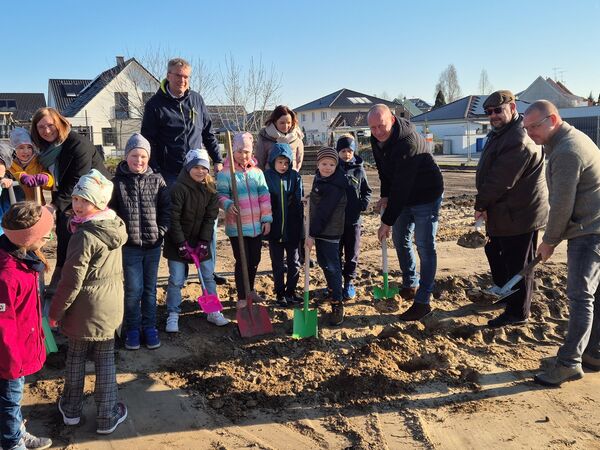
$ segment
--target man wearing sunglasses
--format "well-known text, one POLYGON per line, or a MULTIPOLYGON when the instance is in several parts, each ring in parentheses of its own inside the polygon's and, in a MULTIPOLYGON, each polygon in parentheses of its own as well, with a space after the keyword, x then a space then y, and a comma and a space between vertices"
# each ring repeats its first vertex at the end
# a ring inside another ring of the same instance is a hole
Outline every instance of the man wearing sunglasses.
MULTIPOLYGON (((544 156, 542 150, 530 138, 523 127, 523 118, 518 114, 514 96, 509 90, 500 90, 489 95, 482 106, 489 117, 492 129, 488 136, 477 168, 476 183, 475 219, 484 218, 489 238, 485 248, 494 284, 490 291, 494 293, 534 259, 538 240, 538 230, 545 226, 548 214, 547 191, 544 174, 544 156)), ((516 287, 516 292, 507 297, 505 311, 495 318, 488 321, 488 327, 525 324, 528 320, 534 283, 532 270, 516 287)))
POLYGON ((566 381, 579 379, 583 376, 582 365, 593 371, 600 370, 600 273, 600 150, 588 136, 563 121, 554 105, 548 101, 542 100, 534 103, 526 110, 523 123, 531 138, 538 144, 543 145, 547 156, 547 166, 546 173, 549 190, 550 211, 547 225, 537 252, 544 262, 551 257, 556 246, 563 240, 567 240, 567 284, 566 291, 569 302, 569 321, 566 337, 552 366, 547 370, 536 375, 534 380, 543 385, 557 386, 566 381))

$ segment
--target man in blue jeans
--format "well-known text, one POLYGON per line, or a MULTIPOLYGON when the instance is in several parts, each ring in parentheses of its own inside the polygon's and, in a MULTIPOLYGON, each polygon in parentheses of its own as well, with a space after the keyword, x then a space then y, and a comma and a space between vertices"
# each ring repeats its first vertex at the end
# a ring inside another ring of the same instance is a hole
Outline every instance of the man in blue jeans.
POLYGON ((567 240, 567 296, 569 300, 569 320, 567 334, 554 363, 549 369, 536 375, 534 380, 542 385, 558 386, 564 382, 583 378, 582 365, 593 371, 600 371, 600 289, 600 151, 590 138, 562 120, 554 104, 544 100, 532 104, 525 112, 523 126, 535 143, 544 146, 547 157, 546 180, 548 185, 550 210, 546 230, 536 253, 545 261, 551 257, 556 246, 563 240, 567 240))
POLYGON ((371 144, 381 184, 380 200, 376 206, 383 210, 378 236, 380 241, 387 238, 393 228, 393 238, 403 276, 401 296, 406 299, 415 299, 411 307, 399 316, 400 320, 409 321, 419 320, 431 312, 430 301, 437 265, 435 238, 438 226, 438 216, 443 194, 443 180, 441 172, 432 155, 427 148, 425 140, 408 120, 395 117, 386 105, 379 104, 372 107, 367 118, 371 133, 371 144), (420 260, 420 275, 416 271, 416 260, 413 248, 413 237, 420 260))

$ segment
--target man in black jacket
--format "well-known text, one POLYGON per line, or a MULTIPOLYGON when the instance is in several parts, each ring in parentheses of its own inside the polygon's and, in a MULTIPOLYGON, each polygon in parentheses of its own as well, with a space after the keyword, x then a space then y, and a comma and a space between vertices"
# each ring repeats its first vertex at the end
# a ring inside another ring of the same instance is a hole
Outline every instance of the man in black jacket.
POLYGON ((438 225, 438 216, 443 194, 443 181, 441 172, 431 154, 427 149, 425 140, 410 122, 404 119, 395 117, 387 106, 379 104, 372 107, 367 118, 371 133, 371 144, 381 184, 380 199, 377 206, 383 210, 378 236, 380 241, 388 237, 391 229, 403 277, 401 295, 406 299, 414 299, 414 304, 398 318, 407 321, 418 320, 431 312, 430 299, 433 289, 437 263, 435 239, 438 225), (413 249, 413 234, 420 260, 420 275, 416 274, 416 260, 413 249))
MULTIPOLYGON (((548 196, 544 173, 544 157, 541 147, 536 146, 523 127, 523 118, 517 112, 514 94, 507 90, 500 90, 489 95, 482 106, 489 117, 492 130, 489 134, 478 165, 476 177, 477 195, 475 205, 475 219, 483 218, 486 222, 486 227, 489 238, 485 248, 495 286, 502 286, 534 258, 537 246, 538 230, 545 226, 548 213, 548 196)), ((532 271, 516 286, 517 291, 506 298, 506 310, 487 324, 491 327, 522 324, 528 321, 534 281, 532 271)))

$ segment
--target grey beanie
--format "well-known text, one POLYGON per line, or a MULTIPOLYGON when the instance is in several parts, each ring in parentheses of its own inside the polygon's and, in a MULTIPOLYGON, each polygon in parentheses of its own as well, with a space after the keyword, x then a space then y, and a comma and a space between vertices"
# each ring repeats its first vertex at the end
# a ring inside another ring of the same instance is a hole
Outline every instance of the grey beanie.
POLYGON ((125 156, 127 156, 129 152, 136 148, 140 148, 146 151, 149 158, 151 154, 151 147, 149 141, 142 135, 138 133, 134 133, 128 140, 125 147, 125 156))
POLYGON ((30 135, 29 131, 22 127, 18 127, 11 130, 10 135, 10 145, 15 149, 22 144, 26 144, 34 147, 34 145, 30 135))
POLYGON ((9 144, 4 142, 0 142, 0 162, 4 164, 4 165, 7 169, 12 165, 13 157, 12 158, 13 151, 9 144))
POLYGON ((184 164, 185 170, 189 172, 193 167, 197 166, 201 166, 205 168, 210 170, 210 164, 208 152, 203 148, 198 149, 192 149, 186 154, 184 164))

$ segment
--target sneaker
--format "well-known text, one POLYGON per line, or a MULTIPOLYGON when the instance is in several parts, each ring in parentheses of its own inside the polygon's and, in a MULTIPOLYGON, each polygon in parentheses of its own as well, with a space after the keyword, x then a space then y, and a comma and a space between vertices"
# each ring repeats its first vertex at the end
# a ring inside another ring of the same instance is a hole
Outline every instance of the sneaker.
POLYGON ((286 297, 282 295, 277 295, 276 300, 276 304, 280 307, 284 307, 284 308, 289 306, 288 302, 286 297))
MULTIPOLYGON (((27 448, 25 445, 24 440, 22 437, 18 442, 18 443, 8 449, 9 450, 27 450, 27 448)), ((0 447, 1 450, 3 448, 1 447, 0 447)), ((44 447, 42 448, 46 448, 48 447, 44 447)))
POLYGON ((161 345, 159 338, 158 331, 155 327, 150 327, 148 328, 144 328, 143 332, 145 344, 148 349, 158 349, 161 345))
POLYGON ((131 329, 133 330, 128 330, 126 334, 125 344, 125 348, 129 350, 138 350, 140 347, 140 331, 137 329, 131 329))
POLYGON ((497 297, 500 295, 501 291, 502 288, 494 284, 492 286, 486 289, 482 290, 482 292, 483 294, 492 296, 497 297))
POLYGON ((292 295, 290 295, 286 296, 286 298, 288 305, 299 305, 303 304, 304 300, 303 297, 298 296, 294 294, 292 295))
POLYGON ((521 318, 510 315, 504 312, 497 317, 488 321, 488 326, 492 328, 497 328, 509 325, 520 325, 528 323, 528 318, 521 318))
POLYGON ((600 358, 595 358, 585 353, 582 356, 582 365, 586 368, 593 371, 600 371, 600 358))
POLYGON ((399 293, 402 298, 406 300, 411 300, 415 298, 418 287, 402 287, 399 293))
POLYGON ((403 312, 398 318, 403 321, 417 321, 421 319, 427 315, 432 311, 430 304, 419 303, 413 302, 409 309, 403 312))
POLYGON ((225 277, 221 276, 216 273, 213 274, 216 285, 223 285, 227 283, 227 279, 225 277))
POLYGON ((545 386, 558 387, 564 382, 577 380, 582 378, 584 374, 580 366, 572 367, 568 367, 556 361, 553 367, 544 372, 539 373, 534 376, 534 381, 545 386))
POLYGON ((21 441, 24 445, 25 448, 31 450, 35 449, 38 450, 46 449, 52 446, 52 441, 50 438, 42 437, 37 437, 26 431, 25 423, 23 422, 21 426, 21 441))
POLYGON ((112 427, 108 428, 99 428, 95 431, 99 434, 110 434, 123 422, 124 422, 127 417, 127 407, 123 403, 119 402, 115 405, 118 410, 118 416, 116 423, 112 427))
POLYGON ((63 418, 63 423, 66 425, 71 426, 78 425, 80 422, 80 417, 75 417, 71 418, 67 416, 63 410, 61 405, 62 399, 62 397, 59 397, 58 402, 58 409, 61 414, 63 418))
POLYGON ((175 333, 179 332, 178 322, 179 314, 175 312, 170 312, 167 318, 166 324, 165 331, 169 333, 175 333))
POLYGON ((347 300, 355 298, 356 294, 356 290, 351 281, 348 281, 348 282, 344 284, 343 291, 343 296, 345 300, 347 300))
POLYGON ((335 302, 337 303, 332 303, 332 311, 329 316, 329 324, 332 326, 337 326, 342 324, 344 320, 344 308, 343 303, 339 302, 335 302))
POLYGON ((207 313, 207 321, 214 324, 218 326, 224 326, 230 323, 230 320, 225 317, 224 316, 221 312, 215 312, 211 313, 207 313))

